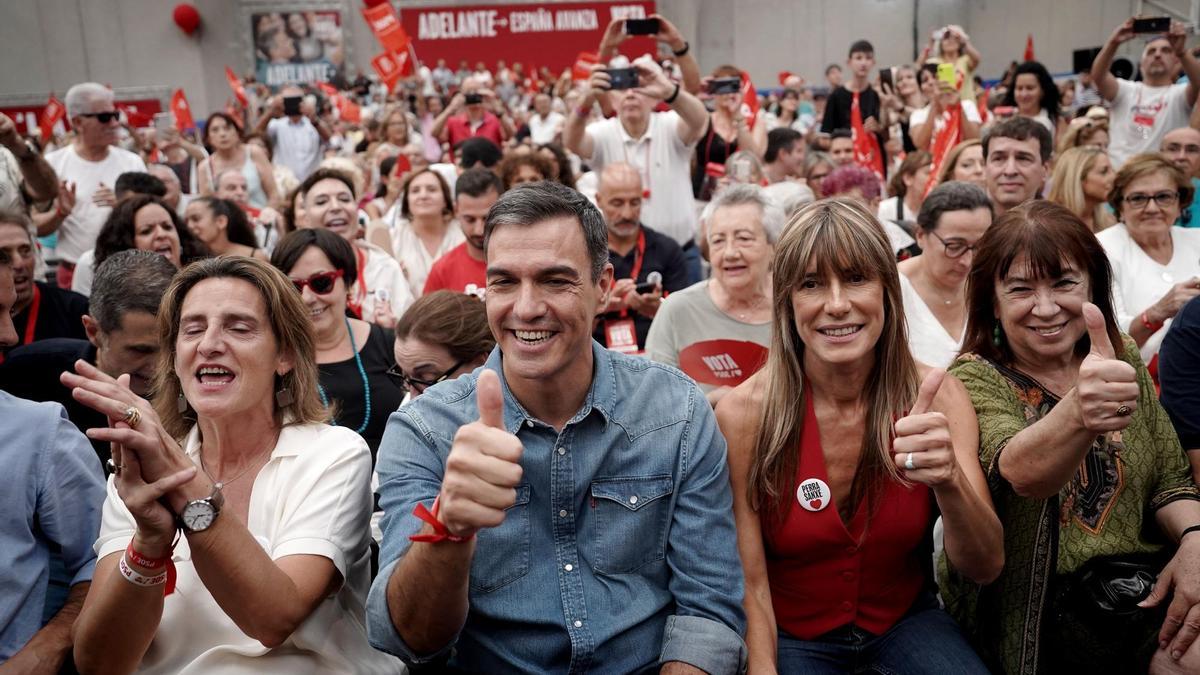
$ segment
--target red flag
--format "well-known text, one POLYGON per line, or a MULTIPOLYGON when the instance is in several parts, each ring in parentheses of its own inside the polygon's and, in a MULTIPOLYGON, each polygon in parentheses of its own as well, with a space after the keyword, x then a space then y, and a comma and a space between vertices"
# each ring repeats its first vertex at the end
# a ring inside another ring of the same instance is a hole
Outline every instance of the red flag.
POLYGON ((53 129, 55 125, 66 117, 66 112, 65 105, 52 94, 50 94, 49 98, 38 119, 38 123, 42 144, 47 143, 53 134, 53 129))
POLYGON ((360 123, 362 119, 360 106, 356 103, 347 97, 339 95, 336 101, 340 119, 352 124, 356 124, 360 123))
POLYGON ((851 109, 851 123, 852 139, 854 150, 854 162, 874 172, 882 183, 884 176, 884 163, 882 150, 875 134, 866 131, 859 101, 860 96, 859 92, 854 92, 851 109))
POLYGON ((240 104, 244 107, 248 105, 249 101, 242 82, 230 67, 226 66, 225 70, 226 78, 233 92, 240 104))
POLYGON ((592 66, 599 62, 599 58, 598 54, 589 52, 582 52, 578 54, 572 68, 572 81, 585 81, 590 78, 592 70, 592 66))
POLYGON ((393 89, 395 85, 401 77, 401 64, 398 62, 400 57, 404 57, 407 61, 407 54, 398 55, 385 52, 374 57, 371 62, 376 72, 389 91, 393 89))
POLYGON ((744 105, 743 113, 747 120, 748 125, 751 130, 754 128, 759 110, 758 96, 748 73, 744 71, 741 71, 743 105, 744 105))
POLYGON ((151 125, 153 117, 153 113, 140 110, 136 104, 118 103, 114 106, 124 113, 129 126, 135 128, 143 128, 151 125))
POLYGON ((196 127, 195 122, 191 113, 190 106, 182 89, 176 89, 171 98, 170 107, 174 117, 176 128, 182 131, 192 129, 196 127))
POLYGON ((1027 37, 1026 47, 1024 53, 1024 61, 1035 61, 1033 35, 1029 33, 1027 37))
POLYGON ((386 51, 397 54, 406 52, 410 43, 410 39, 400 22, 390 2, 386 2, 362 9, 363 15, 374 34, 386 51))
POLYGON ((786 81, 794 75, 789 71, 783 70, 785 71, 779 71, 778 75, 778 79, 780 86, 786 86, 786 81))
POLYGON ((327 82, 318 82, 317 85, 320 90, 332 99, 341 95, 336 87, 327 82))
POLYGON ((962 102, 958 101, 955 106, 943 112, 943 125, 936 133, 932 146, 932 162, 930 168, 929 179, 926 184, 925 195, 929 193, 937 183, 936 178, 939 174, 945 159, 951 149, 961 141, 962 102))

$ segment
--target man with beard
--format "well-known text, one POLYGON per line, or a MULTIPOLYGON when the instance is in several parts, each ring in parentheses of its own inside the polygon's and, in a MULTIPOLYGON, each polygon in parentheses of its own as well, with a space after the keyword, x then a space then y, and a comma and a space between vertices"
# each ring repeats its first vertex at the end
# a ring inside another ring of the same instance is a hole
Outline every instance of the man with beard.
POLYGON ((449 251, 432 265, 424 286, 423 295, 442 289, 482 296, 486 285, 486 265, 483 236, 487 213, 503 192, 503 183, 493 171, 485 168, 473 168, 464 172, 455 182, 455 216, 465 237, 465 241, 449 251))
MULTIPOLYGON (((75 361, 82 360, 114 378, 127 373, 130 377, 129 387, 139 396, 149 397, 159 346, 156 315, 162 296, 177 270, 167 258, 154 252, 130 249, 116 253, 104 261, 94 278, 88 311, 81 319, 87 339, 57 338, 38 341, 12 350, 0 368, 0 389, 20 398, 41 402, 53 401, 63 405, 71 422, 83 433, 87 428, 108 426, 105 416, 75 401, 70 390, 58 381, 63 371, 74 371, 75 361)), ((93 446, 104 465, 110 454, 109 442, 92 441, 93 446)))
POLYGON ((1200 79, 1200 63, 1186 48, 1186 35, 1182 24, 1173 21, 1169 33, 1151 37, 1143 49, 1140 66, 1142 82, 1133 82, 1116 78, 1109 71, 1115 52, 1121 44, 1134 38, 1133 19, 1129 18, 1115 30, 1094 61, 1091 74, 1099 94, 1111 104, 1110 144, 1108 150, 1114 169, 1119 169, 1126 159, 1138 153, 1156 151, 1160 146, 1167 131, 1188 125, 1189 114, 1197 98, 1197 83, 1200 79), (1180 65, 1188 77, 1189 83, 1171 84, 1180 65))
POLYGON ((688 287, 686 262, 679 246, 673 239, 646 226, 640 222, 643 190, 640 174, 634 167, 622 162, 606 165, 600 174, 596 198, 596 202, 606 221, 610 261, 614 267, 614 285, 607 311, 601 314, 592 337, 611 348, 625 347, 632 351, 633 344, 619 342, 625 333, 621 327, 633 325, 637 351, 643 350, 651 323, 665 294, 688 287), (650 284, 652 274, 658 283, 650 284))
MULTIPOLYGON (((11 309, 12 319, 18 334, 18 346, 41 340, 58 337, 85 338, 80 319, 88 310, 87 297, 35 279, 35 271, 37 259, 36 246, 31 234, 32 226, 28 217, 22 211, 0 211, 0 253, 4 253, 11 262, 16 294, 11 309)), ((0 363, 11 349, 0 347, 0 363)))

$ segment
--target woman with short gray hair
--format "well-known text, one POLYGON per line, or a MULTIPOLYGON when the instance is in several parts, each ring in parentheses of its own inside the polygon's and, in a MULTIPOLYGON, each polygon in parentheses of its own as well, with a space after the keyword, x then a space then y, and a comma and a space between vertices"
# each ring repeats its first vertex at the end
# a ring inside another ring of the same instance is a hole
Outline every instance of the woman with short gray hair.
POLYGON ((925 198, 917 217, 916 238, 922 254, 899 263, 900 279, 910 350, 917 360, 935 367, 948 367, 960 350, 967 317, 965 298, 966 277, 971 267, 975 245, 990 225, 993 218, 992 206, 986 192, 971 183, 952 181, 938 186, 925 198))

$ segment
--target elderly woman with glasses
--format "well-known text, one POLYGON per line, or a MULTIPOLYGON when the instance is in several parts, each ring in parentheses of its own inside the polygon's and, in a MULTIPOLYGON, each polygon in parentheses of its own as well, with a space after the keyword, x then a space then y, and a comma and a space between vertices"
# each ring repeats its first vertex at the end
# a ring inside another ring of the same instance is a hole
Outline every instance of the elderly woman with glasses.
POLYGON ((1193 187, 1189 179, 1165 157, 1157 153, 1138 155, 1127 160, 1117 174, 1109 200, 1121 222, 1096 235, 1108 256, 1113 272, 1115 304, 1121 328, 1137 342, 1152 374, 1157 370, 1156 355, 1171 320, 1188 301, 1200 294, 1200 231, 1175 226, 1181 214, 1181 204, 1191 204, 1193 187))
POLYGON ((384 431, 388 417, 402 402, 404 392, 387 374, 394 362, 390 347, 393 341, 391 330, 347 316, 348 288, 357 275, 357 260, 351 245, 343 238, 326 229, 301 229, 288 234, 280 241, 272 255, 271 263, 288 275, 308 308, 314 334, 316 358, 319 370, 318 393, 322 403, 331 408, 333 423, 355 430, 367 443, 374 458, 384 431))
POLYGON ((480 298, 474 295, 443 290, 433 292, 416 301, 397 322, 395 329, 396 338, 394 348, 396 364, 388 373, 415 398, 434 385, 469 373, 484 363, 497 343, 488 325, 484 304, 480 298))

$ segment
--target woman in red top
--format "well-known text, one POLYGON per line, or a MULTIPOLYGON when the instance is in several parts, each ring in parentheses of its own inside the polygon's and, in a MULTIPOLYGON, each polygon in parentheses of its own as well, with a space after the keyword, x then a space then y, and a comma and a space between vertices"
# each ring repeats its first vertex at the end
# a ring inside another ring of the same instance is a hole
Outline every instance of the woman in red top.
POLYGON ((875 218, 856 202, 823 199, 797 214, 776 247, 773 335, 768 364, 720 403, 716 413, 728 447, 740 550, 745 570, 750 672, 855 672, 877 668, 884 672, 979 673, 988 672, 932 595, 931 530, 939 511, 944 521, 946 554, 958 572, 982 584, 995 579, 1003 566, 1002 534, 977 457, 977 427, 970 401, 960 381, 914 361, 907 345, 899 279, 889 240, 875 218))

